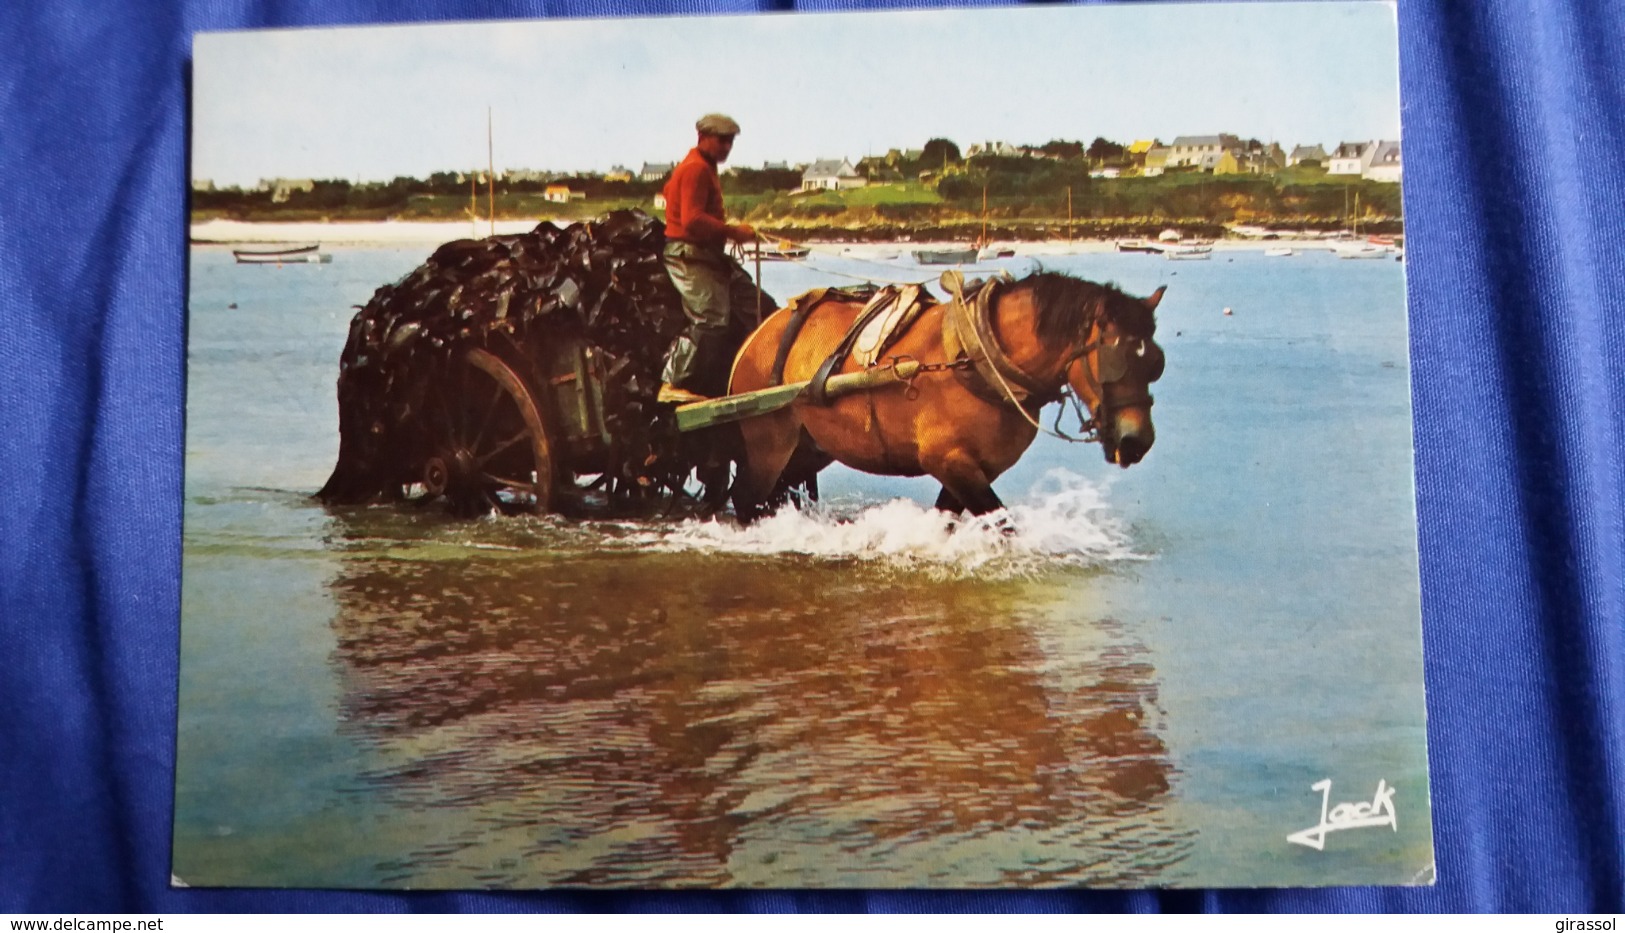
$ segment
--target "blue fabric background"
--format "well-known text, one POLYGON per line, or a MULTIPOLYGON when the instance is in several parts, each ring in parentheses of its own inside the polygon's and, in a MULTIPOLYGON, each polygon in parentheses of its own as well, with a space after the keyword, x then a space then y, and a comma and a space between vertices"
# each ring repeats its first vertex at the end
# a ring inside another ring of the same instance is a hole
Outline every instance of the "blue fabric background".
POLYGON ((1438 866, 1436 888, 1141 893, 583 893, 391 895, 369 893, 170 890, 168 886, 179 600, 190 34, 205 29, 470 19, 897 7, 891 0, 813 2, 636 0, 6 0, 0 4, 0 535, 0 911, 692 911, 1621 910, 1625 883, 1625 708, 1621 680, 1625 585, 1625 430, 1625 223, 1625 3, 1620 0, 1405 0, 1400 7, 1410 294, 1421 564, 1438 866))

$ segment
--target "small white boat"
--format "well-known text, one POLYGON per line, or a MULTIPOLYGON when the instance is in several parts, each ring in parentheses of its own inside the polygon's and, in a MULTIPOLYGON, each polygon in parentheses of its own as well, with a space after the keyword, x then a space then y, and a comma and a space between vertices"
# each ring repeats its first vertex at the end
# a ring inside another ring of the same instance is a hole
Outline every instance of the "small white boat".
POLYGON ((975 247, 963 248, 931 249, 912 251, 912 255, 918 263, 925 265, 954 265, 972 263, 977 260, 978 251, 975 247))
POLYGON ((319 242, 298 246, 232 249, 232 254, 237 261, 246 263, 272 261, 308 261, 310 260, 294 258, 316 254, 319 249, 319 242))
POLYGON ((1163 254, 1168 260, 1210 260, 1212 251, 1211 247, 1172 247, 1165 250, 1163 254))
POLYGON ((977 255, 978 261, 985 261, 1003 258, 1010 258, 1015 256, 1016 252, 1014 247, 990 245, 980 249, 977 255))
POLYGON ((1267 248, 1263 252, 1264 257, 1289 257, 1295 254, 1291 247, 1280 246, 1267 248))
POLYGON ((1336 247, 1334 251, 1339 259, 1351 259, 1355 260, 1368 259, 1382 259, 1390 255, 1389 247, 1368 243, 1362 244, 1336 247))
POLYGON ((288 254, 253 254, 237 253, 235 257, 237 262, 241 264, 266 264, 273 265, 296 264, 323 264, 332 262, 332 254, 313 252, 297 252, 288 254))

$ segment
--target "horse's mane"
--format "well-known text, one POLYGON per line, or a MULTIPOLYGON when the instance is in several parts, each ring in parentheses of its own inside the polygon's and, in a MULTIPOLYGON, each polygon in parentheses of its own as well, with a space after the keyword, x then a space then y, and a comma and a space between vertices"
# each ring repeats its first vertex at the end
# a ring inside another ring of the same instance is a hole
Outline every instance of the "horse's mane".
POLYGON ((1012 287, 1030 289, 1038 312, 1037 331, 1038 338, 1047 344, 1080 341, 1098 319, 1113 323, 1127 335, 1149 338, 1154 330, 1154 316, 1141 301, 1120 291, 1114 284, 1098 284, 1068 274, 1040 270, 1016 282, 1012 287))

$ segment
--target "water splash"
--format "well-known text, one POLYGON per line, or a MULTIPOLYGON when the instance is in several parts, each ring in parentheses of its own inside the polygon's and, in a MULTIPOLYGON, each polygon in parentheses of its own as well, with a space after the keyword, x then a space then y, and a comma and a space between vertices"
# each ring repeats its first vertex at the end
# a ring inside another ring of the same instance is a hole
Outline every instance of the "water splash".
POLYGON ((872 501, 825 501, 806 511, 788 509, 744 528, 728 520, 691 521, 634 535, 631 542, 643 548, 760 556, 798 555, 827 560, 856 560, 940 576, 1012 579, 1059 568, 1100 568, 1116 562, 1145 559, 1134 548, 1126 525, 1110 511, 1105 487, 1064 471, 1053 471, 1042 478, 1025 497, 1000 512, 978 518, 967 516, 953 519, 927 506, 901 498, 875 505, 872 501))

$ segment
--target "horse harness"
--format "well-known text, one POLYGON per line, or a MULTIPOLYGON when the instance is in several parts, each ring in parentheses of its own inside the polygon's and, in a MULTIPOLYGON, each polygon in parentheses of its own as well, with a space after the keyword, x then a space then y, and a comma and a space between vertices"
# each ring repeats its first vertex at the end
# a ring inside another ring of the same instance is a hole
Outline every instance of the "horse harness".
MULTIPOLYGON (((1014 406, 1039 430, 1045 430, 1034 418, 1042 406, 1068 396, 1066 385, 1044 386, 1009 360, 992 329, 992 303, 1001 287, 1014 280, 1006 273, 966 284, 961 271, 944 272, 939 282, 949 296, 943 327, 943 345, 950 362, 922 363, 918 372, 951 371, 967 390, 988 403, 1014 406)), ((807 390, 807 401, 817 405, 829 404, 825 388, 828 379, 857 348, 861 365, 876 366, 882 355, 934 302, 920 285, 888 286, 880 288, 869 287, 816 289, 795 299, 776 354, 768 385, 781 385, 789 351, 814 308, 828 300, 866 304, 836 348, 819 366, 807 390)), ((1119 343, 1109 344, 1089 340, 1062 361, 1062 372, 1074 361, 1097 349, 1098 388, 1104 406, 1104 386, 1125 377, 1129 364, 1127 351, 1119 343)), ((1059 430, 1060 413, 1050 434, 1071 442, 1097 441, 1097 419, 1084 412, 1074 396, 1084 436, 1072 438, 1059 430)), ((1152 404, 1148 392, 1143 397, 1116 400, 1118 405, 1135 403, 1152 404)), ((904 358, 893 357, 892 366, 904 358)))

